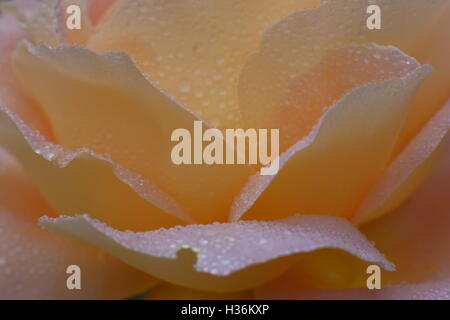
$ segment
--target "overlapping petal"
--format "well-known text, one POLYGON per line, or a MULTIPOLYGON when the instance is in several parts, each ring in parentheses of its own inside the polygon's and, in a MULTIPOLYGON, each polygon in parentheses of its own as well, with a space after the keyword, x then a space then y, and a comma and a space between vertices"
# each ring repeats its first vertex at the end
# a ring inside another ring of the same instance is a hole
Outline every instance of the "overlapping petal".
POLYGON ((262 32, 279 19, 297 10, 319 4, 319 0, 282 1, 260 0, 252 0, 242 1, 238 0, 220 1, 177 0, 173 1, 149 0, 128 1, 117 1, 110 16, 101 26, 98 33, 89 40, 88 47, 97 51, 114 50, 126 50, 138 64, 143 71, 160 86, 207 120, 222 127, 233 127, 241 125, 236 93, 237 82, 240 70, 249 54, 257 49, 262 32))
POLYGON ((3 149, 0 149, 0 181, 2 186, 0 194, 0 299, 115 299, 124 298, 133 294, 138 291, 149 289, 158 282, 154 279, 128 266, 105 253, 91 247, 55 236, 43 230, 36 224, 37 218, 43 214, 54 214, 53 210, 32 184, 18 162, 3 149), (74 264, 81 267, 82 290, 68 290, 66 286, 67 275, 66 270, 68 266, 74 264))
MULTIPOLYGON (((344 216, 349 217, 358 203, 389 162, 394 145, 407 111, 408 103, 419 85, 431 71, 431 66, 421 66, 403 77, 393 78, 356 87, 336 102, 327 111, 310 133, 283 153, 280 158, 281 171, 275 176, 253 176, 236 200, 231 215, 232 219, 238 219, 250 208, 246 215, 246 219, 273 219, 299 212, 344 216)), ((408 64, 410 60, 406 59, 403 63, 408 64)))
POLYGON ((0 18, 0 36, 1 40, 0 45, 0 105, 8 108, 19 115, 33 128, 38 130, 49 139, 52 139, 52 133, 51 128, 45 116, 42 112, 39 107, 20 85, 15 76, 13 70, 10 57, 19 42, 27 37, 28 33, 23 27, 21 23, 11 11, 5 9, 0 18))
POLYGON ((87 149, 72 151, 46 141, 39 133, 33 131, 14 115, 2 109, 0 113, 0 145, 5 148, 17 158, 34 184, 57 212, 76 213, 80 210, 90 209, 93 215, 104 220, 120 229, 131 228, 138 230, 147 230, 157 228, 163 225, 171 226, 185 222, 189 218, 171 197, 137 174, 130 171, 113 162, 106 157, 98 155, 87 149))
MULTIPOLYGON (((320 62, 326 53, 330 50, 351 45, 373 42, 384 45, 394 45, 407 54, 416 58, 419 62, 432 64, 437 70, 419 91, 409 108, 407 118, 396 146, 395 156, 429 119, 448 99, 450 72, 450 67, 446 60, 450 53, 448 44, 449 32, 448 24, 450 13, 450 4, 444 0, 381 0, 377 1, 345 0, 341 1, 325 1, 317 7, 297 12, 283 19, 265 32, 261 42, 260 50, 251 56, 241 72, 239 83, 239 103, 246 125, 253 127, 260 127, 270 123, 270 118, 279 107, 280 102, 291 84, 293 79, 320 62), (381 30, 369 30, 366 25, 366 9, 371 3, 381 6, 383 26, 381 30), (416 23, 419 18, 421 23, 416 23)), ((309 108, 305 105, 298 108, 309 108)))
POLYGON ((365 239, 353 226, 343 219, 325 216, 299 215, 281 220, 268 222, 260 221, 243 221, 231 223, 216 223, 208 225, 192 225, 146 232, 118 231, 99 221, 91 218, 87 215, 78 215, 72 217, 64 216, 57 218, 44 217, 40 219, 41 225, 54 232, 82 239, 118 257, 124 261, 158 278, 175 284, 202 290, 222 292, 238 291, 254 287, 278 276, 297 260, 297 253, 307 252, 322 248, 332 248, 344 250, 365 261, 371 261, 381 265, 388 270, 393 270, 394 266, 365 239))
MULTIPOLYGON (((450 223, 450 204, 448 200, 450 195, 450 135, 442 143, 442 151, 439 155, 435 169, 411 199, 406 202, 400 207, 384 217, 362 226, 362 232, 396 264, 396 271, 388 273, 383 272, 381 276, 383 284, 381 290, 375 290, 371 291, 365 288, 334 290, 329 288, 320 290, 295 285, 295 281, 288 276, 284 276, 257 290, 257 298, 292 299, 449 299, 450 252, 449 248, 450 242, 448 231, 450 223)), ((360 282, 358 286, 363 287, 365 282, 360 282)))
POLYGON ((143 76, 125 52, 110 52, 100 55, 82 47, 63 47, 56 49, 48 48, 44 45, 35 46, 28 44, 19 47, 14 58, 16 73, 26 89, 30 92, 48 116, 58 143, 67 148, 74 149, 87 147, 99 154, 109 154, 113 160, 148 179, 172 197, 198 222, 225 221, 233 198, 248 177, 254 170, 247 166, 195 165, 175 165, 171 158, 171 150, 176 143, 171 141, 172 132, 176 129, 183 128, 189 130, 194 138, 193 125, 196 118, 175 101, 163 93, 143 76))
POLYGON ((395 208, 413 192, 423 181, 435 163, 435 158, 448 147, 443 141, 444 138, 450 129, 450 99, 443 108, 438 112, 433 117, 413 140, 409 144, 402 152, 389 166, 382 177, 371 189, 352 217, 352 221, 356 224, 363 223, 374 219, 395 208))

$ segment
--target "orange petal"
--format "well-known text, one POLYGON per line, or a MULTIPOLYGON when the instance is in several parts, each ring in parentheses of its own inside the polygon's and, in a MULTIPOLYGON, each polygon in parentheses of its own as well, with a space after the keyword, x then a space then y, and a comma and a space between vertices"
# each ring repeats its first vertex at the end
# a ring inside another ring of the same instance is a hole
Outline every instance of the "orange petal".
POLYGON ((161 92, 143 76, 125 53, 111 52, 99 55, 80 47, 66 47, 51 49, 43 45, 33 46, 29 44, 18 47, 15 57, 15 65, 18 76, 28 90, 46 112, 53 128, 57 141, 65 147, 72 149, 87 147, 99 154, 109 154, 114 161, 150 180, 181 204, 186 211, 199 222, 225 221, 232 199, 244 183, 247 177, 255 171, 246 166, 200 165, 175 165, 171 160, 171 150, 175 144, 171 139, 172 132, 179 128, 185 128, 192 132, 195 117, 172 99, 161 92))
POLYGON ((260 36, 263 30, 279 19, 297 10, 318 4, 320 0, 279 1, 263 0, 250 0, 206 1, 184 0, 165 1, 141 0, 131 1, 125 0, 117 3, 108 19, 100 27, 99 32, 89 40, 88 47, 97 51, 114 50, 126 50, 144 72, 160 86, 207 120, 217 125, 227 127, 240 126, 240 117, 236 94, 236 89, 239 72, 248 55, 257 49, 260 36))
MULTIPOLYGON (((300 140, 281 155, 280 160, 281 171, 275 176, 253 176, 236 199, 231 214, 232 219, 239 219, 248 208, 246 219, 274 219, 290 215, 296 212, 342 216, 351 216, 360 200, 388 164, 395 141, 404 119, 409 101, 422 81, 433 69, 429 66, 422 66, 401 78, 403 68, 398 68, 400 77, 378 82, 373 82, 353 89, 340 99, 326 112, 308 135, 300 140)), ((406 58, 403 63, 410 62, 406 58)))
POLYGON ((79 215, 71 217, 65 216, 57 218, 44 217, 40 219, 41 225, 54 232, 81 239, 102 249, 145 272, 170 283, 202 290, 221 292, 232 292, 252 288, 278 276, 297 260, 296 253, 306 252, 326 247, 344 250, 361 259, 378 263, 388 270, 393 270, 394 266, 387 260, 351 225, 343 219, 325 216, 299 215, 281 220, 268 222, 258 221, 243 221, 232 223, 216 223, 208 225, 193 225, 138 233, 118 231, 99 221, 91 218, 87 215, 79 215))
POLYGON ((36 225, 37 217, 44 213, 53 215, 53 211, 31 183, 17 161, 2 149, 0 149, 0 218, 0 299, 117 299, 126 297, 155 285, 156 281, 148 276, 93 248, 57 237, 41 229, 36 225), (66 268, 73 263, 81 267, 82 285, 82 290, 68 290, 66 286, 67 275, 66 268))

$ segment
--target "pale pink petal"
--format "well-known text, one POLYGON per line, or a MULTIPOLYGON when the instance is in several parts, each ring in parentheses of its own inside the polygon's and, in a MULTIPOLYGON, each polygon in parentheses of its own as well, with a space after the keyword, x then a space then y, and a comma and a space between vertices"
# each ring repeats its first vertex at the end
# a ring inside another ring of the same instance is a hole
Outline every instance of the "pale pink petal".
POLYGON ((368 224, 362 226, 362 232, 384 253, 396 264, 396 272, 381 273, 382 289, 370 291, 366 288, 334 290, 328 289, 310 289, 294 285, 287 276, 283 276, 269 284, 258 289, 257 298, 280 299, 354 299, 358 298, 367 299, 449 299, 450 289, 450 235, 448 231, 450 226, 450 134, 442 143, 442 150, 434 170, 413 197, 393 212, 368 224))
POLYGON ((296 253, 306 252, 326 247, 344 250, 361 259, 379 264, 388 270, 394 270, 394 266, 365 239, 353 226, 343 219, 326 216, 298 215, 281 220, 268 222, 260 221, 243 221, 232 223, 216 223, 208 225, 193 225, 145 232, 119 231, 86 215, 79 215, 71 217, 65 216, 57 218, 44 217, 40 219, 41 225, 54 232, 81 239, 102 249, 145 272, 168 282, 197 289, 222 292, 243 290, 265 282, 280 274, 296 260, 296 253))

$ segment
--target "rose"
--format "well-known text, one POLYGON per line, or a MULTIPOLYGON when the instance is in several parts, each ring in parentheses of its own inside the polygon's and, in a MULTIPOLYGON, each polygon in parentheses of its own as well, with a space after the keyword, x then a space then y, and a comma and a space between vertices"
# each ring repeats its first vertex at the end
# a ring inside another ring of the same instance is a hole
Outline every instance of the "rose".
POLYGON ((449 5, 446 0, 346 1, 191 1, 25 1, 2 2, 0 66, 1 144, 1 219, 0 283, 2 298, 122 298, 150 288, 149 298, 309 298, 321 297, 448 298, 449 276, 449 145, 444 139, 449 127, 449 103, 448 27, 449 5), (176 128, 190 128, 198 118, 212 127, 280 128, 280 172, 275 176, 260 176, 257 169, 245 166, 176 166, 170 162, 170 133, 176 128), (366 288, 366 266, 375 263, 390 271, 382 273, 383 289, 375 295, 366 288), (65 25, 65 7, 76 2, 82 9, 81 30, 68 30, 65 25), (376 3, 382 9, 382 30, 366 29, 366 6, 376 3), (82 269, 82 290, 67 290, 65 269, 74 263, 82 269), (35 225, 41 215, 40 224, 50 231, 82 240, 85 244, 55 236, 35 225))

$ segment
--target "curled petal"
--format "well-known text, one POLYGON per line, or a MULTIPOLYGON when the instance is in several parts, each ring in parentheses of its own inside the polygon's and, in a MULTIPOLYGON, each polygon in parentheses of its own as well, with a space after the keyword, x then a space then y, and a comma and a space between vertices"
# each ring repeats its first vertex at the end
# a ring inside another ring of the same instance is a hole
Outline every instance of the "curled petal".
POLYGON ((232 199, 254 170, 247 166, 201 165, 175 165, 171 159, 171 152, 176 143, 171 138, 173 131, 180 128, 188 130, 193 137, 194 120, 199 120, 171 98, 164 94, 141 74, 127 54, 122 52, 108 52, 100 55, 84 48, 72 46, 54 49, 41 45, 34 46, 28 43, 21 46, 16 51, 14 60, 16 73, 25 87, 33 96, 46 113, 51 123, 57 142, 70 149, 88 148, 99 154, 109 154, 114 161, 148 179, 173 198, 198 222, 225 221, 231 204, 232 199))
POLYGON ((137 174, 123 168, 104 156, 98 155, 87 149, 73 151, 65 149, 58 145, 48 142, 38 133, 32 130, 10 112, 0 108, 0 145, 5 148, 18 159, 34 184, 56 210, 72 213, 89 208, 93 215, 103 219, 118 228, 154 229, 162 225, 173 226, 189 219, 175 201, 155 186, 137 174))
POLYGON ((450 236, 448 232, 450 225, 450 134, 443 140, 441 152, 437 156, 436 164, 427 179, 413 195, 410 199, 388 214, 367 224, 361 226, 361 230, 397 264, 398 271, 384 276, 386 282, 396 283, 408 281, 416 283, 444 279, 450 277, 450 236))
MULTIPOLYGON (((445 102, 448 98, 450 74, 450 66, 447 61, 450 53, 448 42, 450 28, 448 27, 450 11, 450 3, 445 0, 380 0, 376 1, 366 0, 345 0, 341 1, 325 1, 317 7, 297 12, 288 16, 266 31, 262 38, 260 50, 249 58, 241 73, 239 81, 239 102, 245 124, 252 127, 263 127, 277 110, 279 104, 292 82, 292 78, 297 77, 318 63, 329 50, 357 44, 375 43, 394 46, 423 63, 430 63, 436 68, 436 72, 426 80, 408 109, 408 114, 395 147, 392 157, 396 156, 406 144, 429 119, 445 102), (369 30, 366 25, 366 9, 371 3, 381 6, 383 26, 381 30, 369 30)), ((291 127, 295 127, 295 119, 291 127)))
POLYGON ((299 215, 281 220, 268 222, 260 221, 243 221, 232 223, 216 223, 208 225, 194 225, 136 233, 129 231, 122 232, 114 229, 105 224, 86 215, 78 215, 72 217, 64 216, 57 218, 44 217, 40 219, 41 225, 54 232, 81 239, 98 247, 132 265, 156 277, 171 283, 202 290, 223 292, 244 290, 272 279, 283 272, 296 258, 296 253, 306 252, 326 247, 344 250, 365 261, 371 261, 381 265, 388 270, 394 270, 394 266, 365 239, 356 229, 343 219, 325 216, 299 215))
MULTIPOLYGON (((385 167, 389 162, 394 145, 407 111, 408 103, 422 81, 433 69, 428 65, 423 65, 402 77, 403 68, 398 69, 400 77, 366 84, 353 89, 329 108, 307 136, 298 141, 280 156, 280 172, 274 176, 252 176, 241 193, 236 198, 231 214, 232 219, 238 219, 250 208, 246 215, 246 219, 273 219, 299 212, 333 215, 350 217, 359 203, 373 183, 382 173, 385 167)), ((376 54, 381 54, 384 50, 380 48, 376 54)), ((411 61, 407 58, 404 63, 411 61)))
POLYGON ((425 175, 429 173, 429 170, 440 150, 446 146, 442 141, 450 129, 450 99, 445 106, 434 116, 420 132, 388 167, 382 177, 371 190, 359 206, 351 221, 357 224, 367 222, 376 218, 393 209, 401 203, 401 201, 408 197, 411 193, 423 180, 425 175), (441 144, 445 146, 440 147, 441 144))
POLYGON ((437 159, 436 166, 425 182, 411 198, 394 211, 383 217, 361 227, 363 233, 396 264, 396 272, 381 273, 382 286, 381 290, 370 290, 363 288, 364 282, 360 283, 358 289, 351 289, 333 290, 332 288, 312 289, 296 285, 294 279, 287 276, 280 277, 269 284, 257 290, 257 297, 263 299, 449 299, 450 253, 449 247, 450 241, 448 230, 450 226, 450 184, 450 135, 442 143, 442 150, 437 159))
POLYGON ((0 288, 0 299, 117 299, 124 298, 140 291, 150 288, 156 284, 156 280, 126 265, 112 257, 94 248, 57 237, 39 228, 36 224, 37 218, 44 213, 53 215, 53 210, 28 179, 26 174, 15 159, 4 150, 0 148, 0 288), (81 268, 82 290, 68 290, 66 284, 68 275, 66 271, 67 267, 74 264, 81 268))

